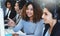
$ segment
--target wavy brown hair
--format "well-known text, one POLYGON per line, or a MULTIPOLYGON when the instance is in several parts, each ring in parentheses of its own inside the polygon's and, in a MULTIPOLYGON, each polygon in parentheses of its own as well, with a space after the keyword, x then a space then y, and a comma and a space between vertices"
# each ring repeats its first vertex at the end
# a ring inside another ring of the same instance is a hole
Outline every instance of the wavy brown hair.
POLYGON ((24 5, 21 16, 23 20, 28 21, 29 21, 29 18, 26 13, 26 10, 29 5, 32 4, 33 8, 33 15, 34 13, 33 18, 33 22, 35 23, 39 21, 40 21, 42 14, 42 10, 38 4, 33 2, 28 2, 24 5))

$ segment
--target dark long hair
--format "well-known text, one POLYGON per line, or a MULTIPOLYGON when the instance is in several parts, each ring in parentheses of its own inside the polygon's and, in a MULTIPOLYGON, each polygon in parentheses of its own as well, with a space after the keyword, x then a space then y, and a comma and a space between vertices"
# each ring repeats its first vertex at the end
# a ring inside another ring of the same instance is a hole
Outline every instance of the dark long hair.
POLYGON ((60 8, 57 4, 51 3, 49 3, 45 5, 45 8, 49 9, 48 10, 52 15, 53 19, 60 19, 60 8))

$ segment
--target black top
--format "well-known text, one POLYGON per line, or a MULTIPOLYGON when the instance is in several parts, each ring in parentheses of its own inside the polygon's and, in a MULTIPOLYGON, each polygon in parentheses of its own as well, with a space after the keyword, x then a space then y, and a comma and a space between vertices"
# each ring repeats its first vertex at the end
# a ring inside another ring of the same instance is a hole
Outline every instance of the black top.
POLYGON ((50 36, 60 36, 60 22, 57 21, 57 22, 53 28, 50 36))
MULTIPOLYGON (((12 19, 16 16, 16 12, 13 10, 11 10, 11 12, 9 16, 10 19, 12 19)), ((8 16, 7 14, 5 17, 4 15, 4 20, 6 20, 8 16)))

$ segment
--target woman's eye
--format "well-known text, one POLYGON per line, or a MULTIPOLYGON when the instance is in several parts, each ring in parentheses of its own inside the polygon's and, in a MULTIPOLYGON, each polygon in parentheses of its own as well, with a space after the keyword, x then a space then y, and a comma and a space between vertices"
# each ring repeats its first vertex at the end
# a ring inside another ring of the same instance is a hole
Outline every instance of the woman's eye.
POLYGON ((29 9, 32 10, 34 9, 29 9))
POLYGON ((44 14, 47 15, 47 13, 44 14))

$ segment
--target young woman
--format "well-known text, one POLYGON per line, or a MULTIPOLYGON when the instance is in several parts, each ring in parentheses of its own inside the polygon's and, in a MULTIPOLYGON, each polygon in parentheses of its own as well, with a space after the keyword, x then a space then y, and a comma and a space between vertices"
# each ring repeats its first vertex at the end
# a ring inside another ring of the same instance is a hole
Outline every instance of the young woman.
POLYGON ((18 23, 21 18, 21 14, 24 4, 25 6, 26 1, 22 0, 20 1, 15 2, 15 7, 14 5, 15 10, 17 13, 16 18, 15 16, 16 20, 16 24, 18 24, 18 23))
POLYGON ((11 20, 9 17, 9 20, 8 25, 11 26, 11 27, 16 25, 16 23, 17 25, 21 18, 21 14, 24 4, 25 6, 26 1, 22 0, 20 1, 16 1, 15 4, 14 8, 17 14, 16 15, 14 18, 14 20, 11 20))
POLYGON ((29 2, 26 3, 26 5, 24 5, 21 16, 22 18, 19 22, 17 26, 14 27, 16 28, 12 29, 16 32, 22 29, 23 28, 24 33, 25 33, 27 34, 23 36, 42 36, 43 28, 44 24, 43 26, 43 20, 41 19, 42 13, 42 11, 38 4, 34 3, 33 3, 29 1, 29 2))
MULTIPOLYGON (((6 10, 4 13, 4 23, 7 24, 9 23, 7 22, 9 21, 8 18, 12 19, 13 21, 13 19, 16 15, 16 13, 14 9, 13 8, 13 4, 11 0, 6 0, 5 4, 6 10), (12 15, 13 15, 13 16, 12 17, 12 15)), ((8 28, 8 26, 8 25, 4 27, 7 28, 8 28)))
POLYGON ((7 20, 8 18, 13 19, 16 15, 16 13, 13 8, 13 4, 11 0, 6 0, 5 5, 6 9, 6 13, 5 11, 4 15, 5 13, 4 20, 7 20), (12 15, 13 15, 13 16, 12 17, 12 15))
POLYGON ((12 4, 10 0, 7 0, 5 3, 6 10, 4 20, 5 18, 5 20, 9 18, 7 17, 9 17, 11 12, 12 4))
POLYGON ((60 22, 57 20, 60 19, 59 15, 60 13, 59 14, 60 10, 60 9, 56 4, 50 3, 48 4, 46 4, 44 10, 43 8, 43 13, 42 17, 44 20, 45 26, 47 24, 51 26, 44 32, 46 32, 45 35, 42 36, 60 36, 60 22), (50 35, 47 35, 48 34, 50 35))

